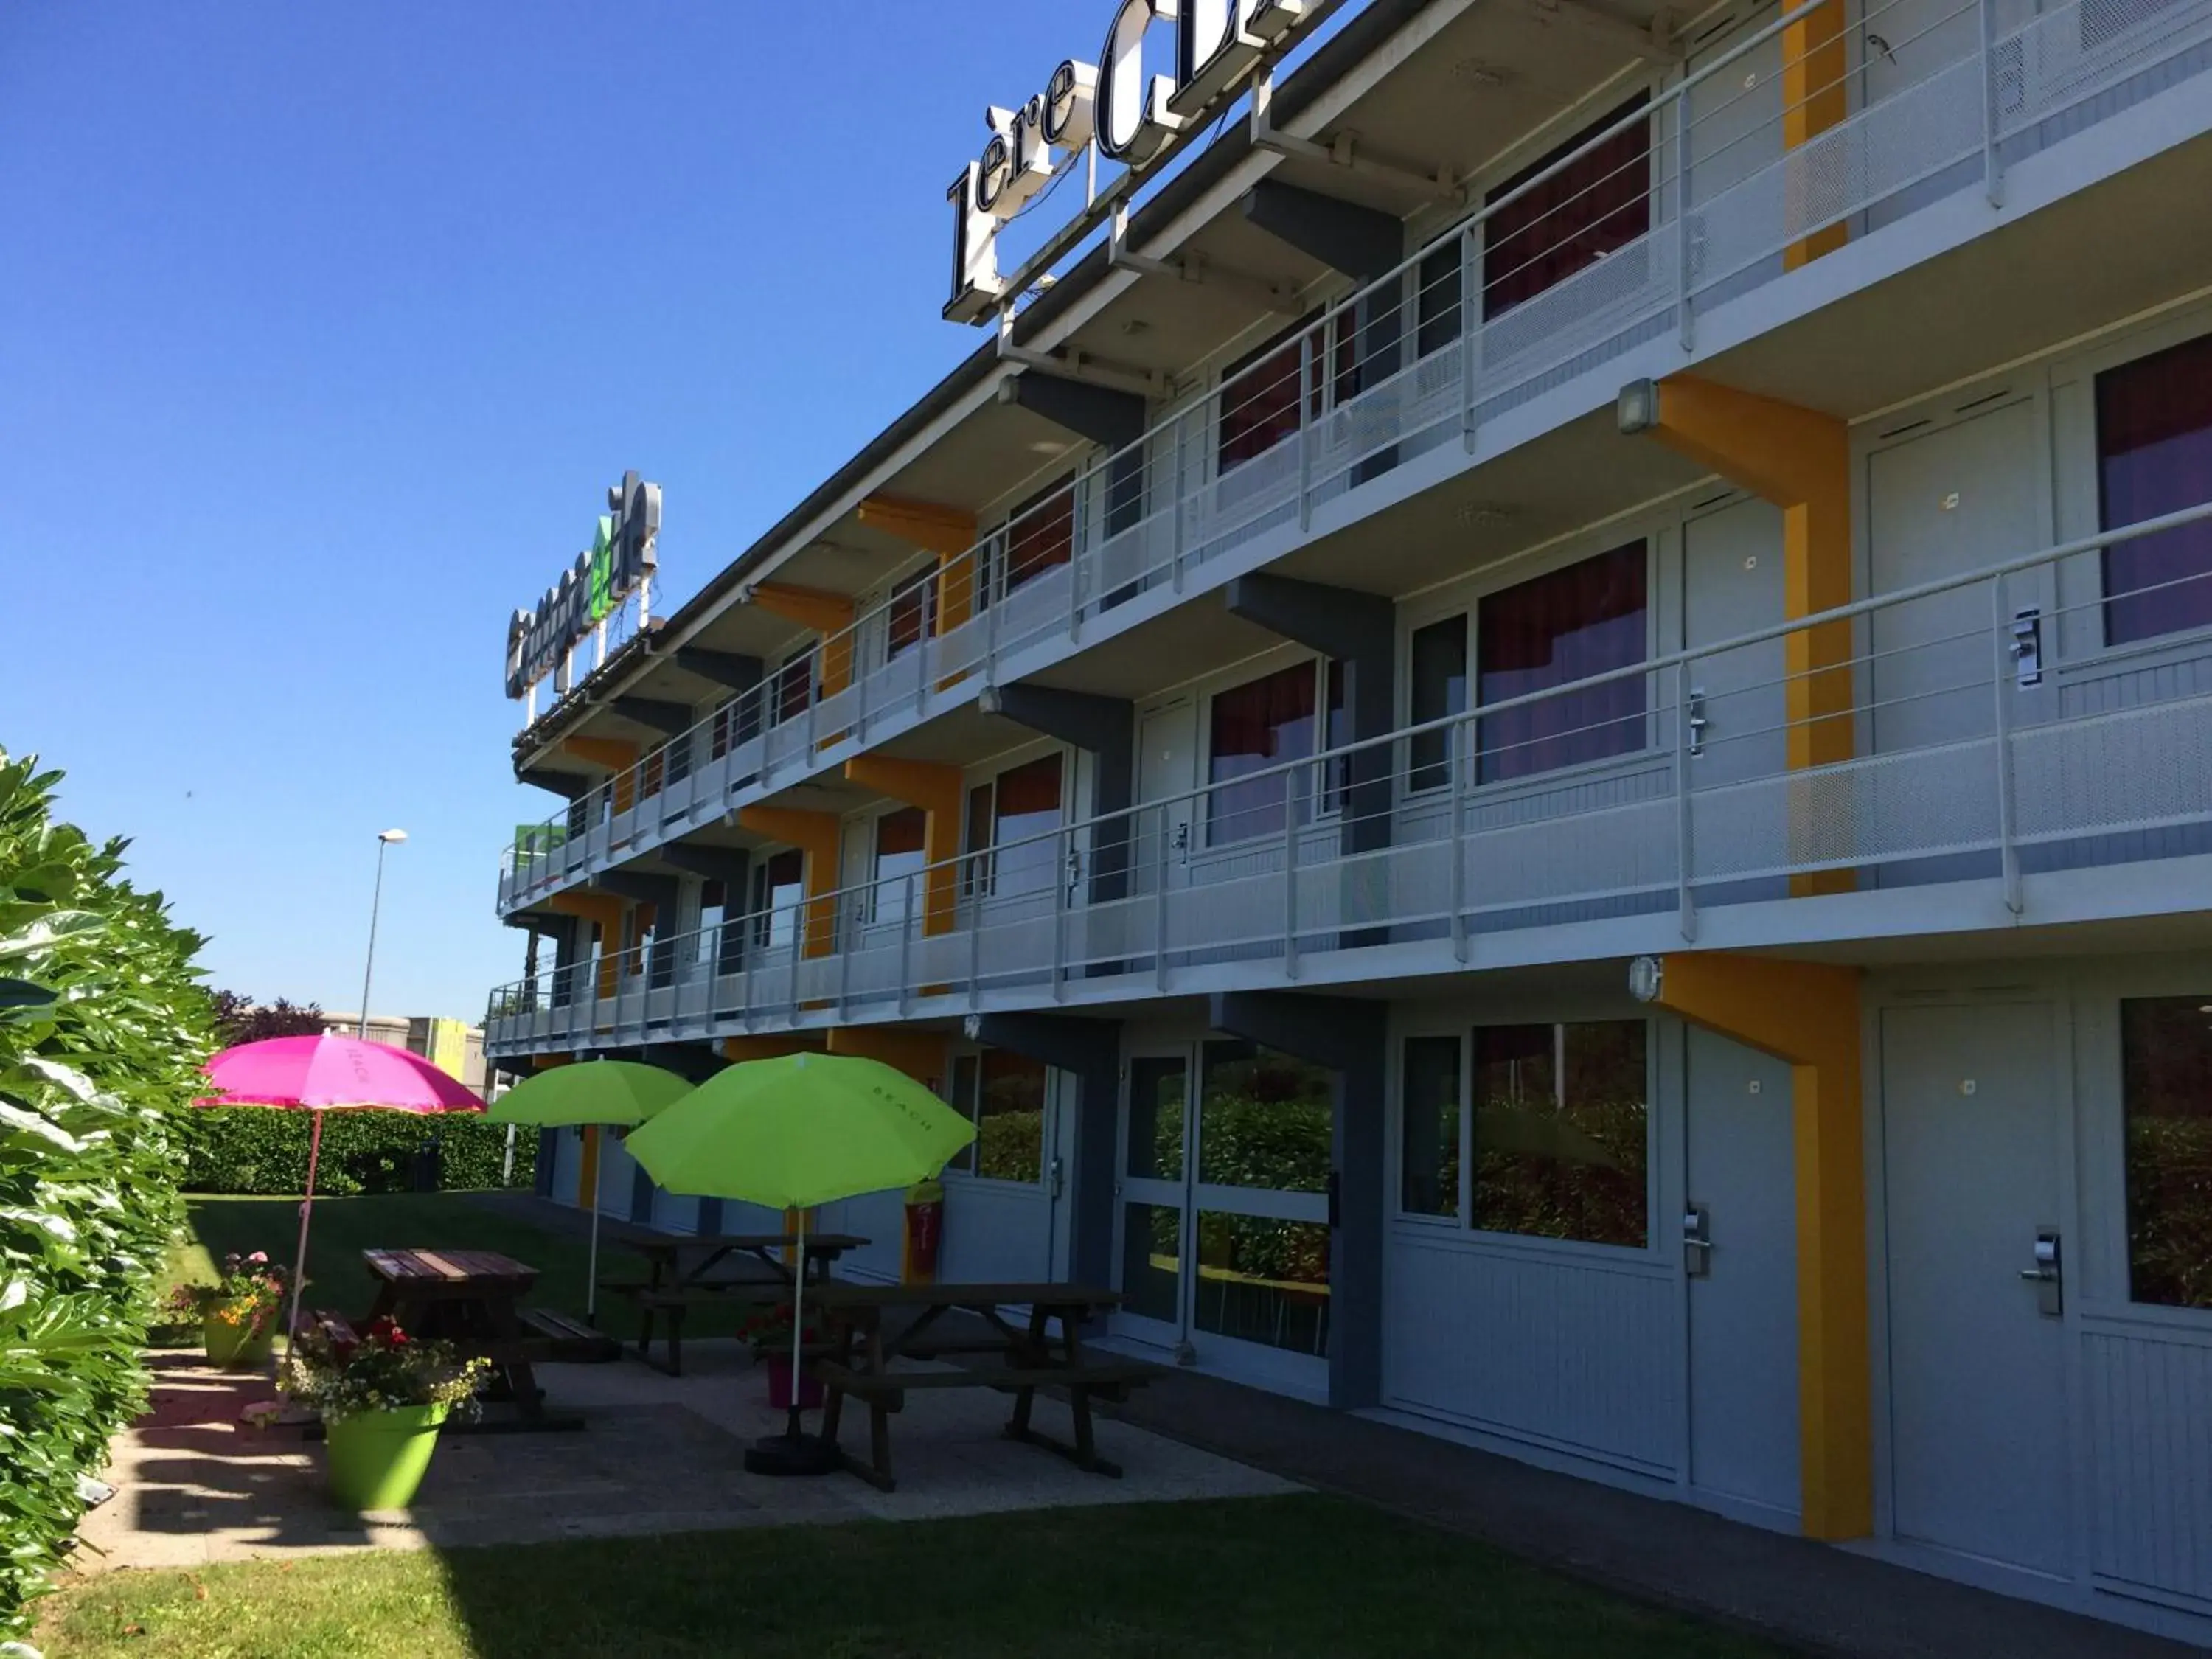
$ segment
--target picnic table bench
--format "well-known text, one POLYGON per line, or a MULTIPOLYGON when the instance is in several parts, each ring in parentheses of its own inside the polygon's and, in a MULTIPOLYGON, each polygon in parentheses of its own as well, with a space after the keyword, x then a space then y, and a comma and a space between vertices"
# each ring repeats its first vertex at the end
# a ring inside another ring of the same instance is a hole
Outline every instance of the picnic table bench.
MULTIPOLYGON (((681 1375, 680 1342, 686 1314, 693 1306, 730 1302, 770 1305, 789 1298, 794 1279, 791 1268, 778 1253, 796 1249, 796 1233, 678 1235, 623 1225, 607 1230, 605 1238, 646 1259, 648 1276, 643 1279, 601 1279, 599 1288, 634 1299, 640 1310, 637 1357, 672 1376, 681 1375), (667 1360, 664 1364, 652 1358, 651 1346, 656 1322, 665 1320, 667 1360)), ((810 1289, 829 1281, 831 1265, 847 1251, 865 1248, 871 1241, 850 1234, 807 1234, 805 1241, 810 1289)))
POLYGON ((1137 1361, 1089 1359, 1081 1350, 1080 1328, 1086 1319, 1121 1304, 1119 1292, 1060 1284, 910 1285, 866 1285, 836 1283, 810 1292, 834 1326, 833 1357, 813 1360, 810 1370, 825 1386, 823 1438, 837 1444, 843 1400, 848 1395, 869 1406, 871 1455, 865 1462, 839 1449, 846 1468, 887 1492, 894 1489, 889 1417, 902 1409, 908 1391, 985 1387, 1016 1395, 1006 1436, 1054 1451, 1087 1472, 1119 1478, 1121 1469, 1097 1453, 1091 1406, 1094 1399, 1119 1400, 1156 1374, 1156 1368, 1137 1361), (1064 1390, 1071 1404, 1074 1437, 1071 1445, 1036 1431, 1030 1419, 1038 1389, 1064 1390), (928 1370, 897 1367, 894 1360, 939 1360, 957 1354, 987 1362, 928 1370), (982 1328, 939 1332, 939 1321, 954 1311, 972 1315, 982 1328), (895 1310, 916 1310, 917 1316, 896 1334, 885 1335, 884 1314, 895 1310), (1004 1310, 1026 1305, 1026 1321, 1010 1321, 1004 1310))
POLYGON ((544 1392, 536 1383, 533 1364, 554 1358, 554 1341, 526 1332, 517 1304, 538 1280, 538 1269, 494 1251, 406 1249, 363 1250, 364 1263, 379 1286, 365 1324, 388 1316, 411 1335, 451 1342, 461 1356, 486 1358, 494 1372, 486 1398, 513 1402, 517 1420, 471 1426, 538 1430, 581 1428, 580 1419, 550 1419, 543 1409, 544 1392))

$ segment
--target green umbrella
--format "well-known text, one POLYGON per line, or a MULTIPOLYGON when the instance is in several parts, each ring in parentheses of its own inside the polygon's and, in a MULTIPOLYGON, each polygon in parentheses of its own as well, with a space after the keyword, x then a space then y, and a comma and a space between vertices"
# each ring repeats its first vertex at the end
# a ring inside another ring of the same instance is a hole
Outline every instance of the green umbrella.
MULTIPOLYGON (((485 1114, 487 1121, 544 1128, 595 1125, 630 1127, 641 1124, 692 1091, 690 1081, 672 1072, 638 1062, 599 1060, 550 1068, 535 1074, 495 1100, 485 1114)), ((598 1243, 604 1162, 595 1164, 586 1290, 586 1318, 595 1318, 598 1243)))
POLYGON ((671 1191, 800 1210, 793 1314, 792 1407, 786 1435, 762 1442, 748 1453, 747 1466, 764 1473, 815 1473, 838 1466, 836 1448, 800 1435, 798 1401, 805 1273, 804 1210, 819 1204, 932 1179, 975 1135, 974 1126, 919 1083, 881 1062, 856 1057, 803 1054, 735 1065, 717 1074, 629 1138, 629 1151, 658 1182, 671 1191))

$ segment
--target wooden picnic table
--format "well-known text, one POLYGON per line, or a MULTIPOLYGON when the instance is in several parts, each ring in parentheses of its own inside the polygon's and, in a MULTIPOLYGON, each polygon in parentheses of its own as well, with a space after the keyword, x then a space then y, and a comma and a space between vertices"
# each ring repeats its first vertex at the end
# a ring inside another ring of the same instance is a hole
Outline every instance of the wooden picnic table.
POLYGON ((543 1410, 543 1393, 535 1382, 532 1359, 550 1357, 550 1344, 528 1336, 519 1310, 520 1300, 536 1284, 538 1269, 491 1250, 364 1249, 363 1259, 378 1287, 367 1322, 388 1316, 411 1336, 450 1341, 462 1356, 486 1358, 494 1368, 489 1398, 510 1400, 518 1412, 517 1427, 538 1430, 581 1427, 580 1419, 550 1419, 543 1410))
POLYGON ((1097 1453, 1091 1405, 1094 1397, 1117 1399, 1152 1376, 1155 1368, 1134 1361, 1090 1359, 1082 1350, 1081 1328, 1087 1319, 1121 1305, 1121 1292, 1079 1285, 1049 1283, 868 1285, 835 1283, 808 1293, 833 1326, 830 1354, 811 1367, 826 1389, 822 1436, 836 1444, 846 1395, 866 1401, 871 1410, 871 1456, 866 1462, 842 1453, 847 1468, 886 1491, 893 1490, 888 1418, 902 1409, 908 1389, 984 1386, 1016 1395, 1006 1436, 1058 1452, 1089 1472, 1118 1478, 1121 1469, 1097 1453), (1075 1443, 1070 1446, 1037 1431, 1030 1425, 1035 1395, 1040 1387, 1064 1389, 1072 1406, 1075 1443), (953 1358, 966 1360, 950 1370, 902 1370, 894 1362, 953 1358), (894 1310, 915 1310, 916 1317, 887 1335, 884 1315, 894 1310), (955 1311, 974 1316, 963 1330, 939 1331, 939 1322, 955 1311), (1008 1319, 1006 1309, 1026 1306, 1026 1319, 1008 1319))
MULTIPOLYGON (((649 1276, 643 1281, 600 1280, 600 1288, 635 1298, 641 1312, 636 1347, 639 1358, 671 1375, 681 1375, 680 1341, 686 1313, 694 1304, 726 1300, 773 1304, 790 1297, 794 1273, 781 1253, 796 1250, 797 1233, 671 1234, 632 1225, 607 1229, 602 1237, 645 1259, 649 1276), (658 1319, 666 1318, 666 1364, 652 1358, 652 1339, 658 1319)), ((847 1233, 807 1234, 805 1242, 809 1288, 829 1283, 832 1264, 846 1252, 866 1247, 870 1240, 847 1233)))

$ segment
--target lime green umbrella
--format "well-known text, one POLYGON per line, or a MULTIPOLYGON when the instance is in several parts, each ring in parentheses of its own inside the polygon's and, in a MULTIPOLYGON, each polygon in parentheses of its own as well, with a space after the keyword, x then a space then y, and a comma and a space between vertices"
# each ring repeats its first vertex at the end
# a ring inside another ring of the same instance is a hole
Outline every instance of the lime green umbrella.
MULTIPOLYGON (((692 1091, 691 1082, 673 1072, 638 1062, 599 1060, 554 1067, 536 1073, 497 1098, 484 1114, 488 1121, 544 1128, 592 1125, 631 1127, 644 1122, 692 1091)), ((595 1164, 589 1250, 587 1257, 586 1317, 595 1319, 598 1243, 605 1159, 595 1164)))
POLYGON ((817 1473, 838 1467, 836 1448, 801 1435, 798 1407, 805 1273, 805 1210, 812 1206, 933 1179, 975 1136, 974 1126, 919 1083, 881 1062, 856 1057, 803 1054, 735 1065, 714 1076, 629 1138, 629 1151, 668 1190, 799 1211, 793 1338, 793 1403, 786 1435, 760 1443, 747 1454, 747 1466, 763 1473, 817 1473))

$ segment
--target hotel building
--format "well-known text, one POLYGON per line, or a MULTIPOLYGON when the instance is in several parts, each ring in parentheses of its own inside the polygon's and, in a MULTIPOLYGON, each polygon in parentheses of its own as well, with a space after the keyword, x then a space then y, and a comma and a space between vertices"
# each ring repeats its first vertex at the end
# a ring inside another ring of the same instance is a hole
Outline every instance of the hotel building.
MULTIPOLYGON (((980 1129, 947 1185, 941 1277, 1104 1282, 1126 1296, 1110 1336, 1134 1351, 1980 1583, 2204 1640, 2212 1625, 2212 0, 1837 0, 1676 9, 1639 0, 1185 0, 1182 34, 1146 0, 1100 1, 1107 50, 1045 77, 953 189, 955 318, 983 322, 980 348, 672 614, 648 621, 520 732, 514 772, 559 798, 500 872, 501 916, 529 936, 526 975, 494 994, 485 1041, 499 1065, 625 1054, 691 1070, 805 1048, 880 1058, 932 1083, 980 1129), (994 228, 1062 169, 1070 232, 1000 280, 994 228)), ((564 1200, 602 1174, 632 1213, 679 1229, 734 1220, 565 1135, 539 1164, 564 1200)), ((820 1223, 874 1238, 854 1272, 901 1272, 899 1194, 826 1209, 820 1223)))

